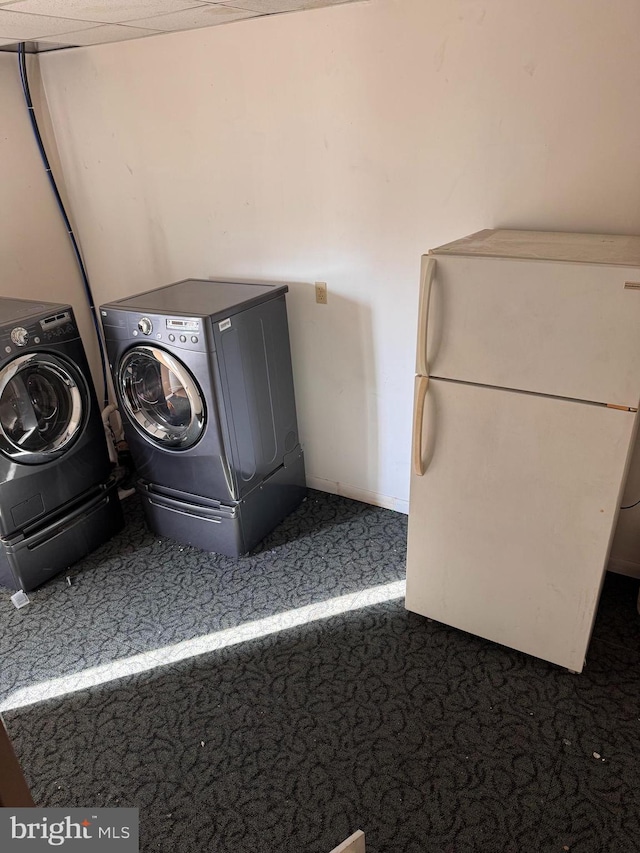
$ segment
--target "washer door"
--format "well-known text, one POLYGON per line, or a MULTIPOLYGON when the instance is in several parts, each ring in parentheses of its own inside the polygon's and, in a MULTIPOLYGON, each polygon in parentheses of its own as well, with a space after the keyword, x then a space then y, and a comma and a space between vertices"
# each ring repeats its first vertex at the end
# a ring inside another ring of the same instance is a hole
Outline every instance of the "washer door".
POLYGON ((0 371, 0 451, 19 462, 29 464, 40 464, 48 462, 62 455, 77 436, 82 426, 86 396, 78 374, 69 363, 51 354, 33 352, 14 359, 0 371))
POLYGON ((152 346, 139 346, 131 349, 123 357, 118 368, 118 388, 126 410, 133 423, 145 437, 162 447, 182 450, 193 446, 202 435, 205 424, 205 409, 203 397, 195 380, 189 371, 179 360, 163 350, 152 346))

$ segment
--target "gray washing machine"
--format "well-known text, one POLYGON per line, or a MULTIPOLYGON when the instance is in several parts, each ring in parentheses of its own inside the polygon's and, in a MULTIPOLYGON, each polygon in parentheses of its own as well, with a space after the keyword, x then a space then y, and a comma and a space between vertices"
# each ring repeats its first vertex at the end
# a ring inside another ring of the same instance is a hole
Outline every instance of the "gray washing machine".
POLYGON ((111 468, 102 419, 89 377, 89 368, 71 306, 17 299, 0 298, 0 584, 13 589, 31 590, 87 554, 123 525, 116 487, 110 478, 111 468))
POLYGON ((285 298, 288 287, 189 279, 102 306, 100 312, 123 422, 149 526, 160 535, 210 551, 236 556, 253 549, 306 495, 303 452, 299 442, 285 298))

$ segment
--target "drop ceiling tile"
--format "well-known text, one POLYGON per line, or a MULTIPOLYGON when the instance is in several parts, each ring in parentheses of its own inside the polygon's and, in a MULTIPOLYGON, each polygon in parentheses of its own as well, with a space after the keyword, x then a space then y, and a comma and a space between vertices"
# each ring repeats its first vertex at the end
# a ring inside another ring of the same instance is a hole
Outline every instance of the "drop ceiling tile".
POLYGON ((129 21, 128 24, 161 30, 167 32, 207 27, 255 16, 256 12, 243 10, 215 5, 206 5, 195 9, 129 21))
POLYGON ((38 14, 97 23, 119 23, 138 18, 184 10, 202 5, 203 0, 12 0, 0 7, 28 14, 38 14))
POLYGON ((108 24, 103 26, 94 27, 75 32, 71 32, 64 34, 58 34, 54 37, 39 38, 39 42, 53 42, 62 43, 68 46, 86 46, 104 43, 108 43, 145 37, 159 34, 160 31, 133 27, 108 24))
MULTIPOLYGON (((293 11, 306 10, 342 4, 356 1, 354 0, 216 0, 219 4, 257 12, 267 14, 293 11)), ((212 0, 204 0, 204 2, 212 2, 212 0)))
POLYGON ((27 41, 66 32, 88 28, 92 26, 91 24, 67 19, 29 14, 23 14, 0 6, 0 38, 8 38, 14 41, 27 41))

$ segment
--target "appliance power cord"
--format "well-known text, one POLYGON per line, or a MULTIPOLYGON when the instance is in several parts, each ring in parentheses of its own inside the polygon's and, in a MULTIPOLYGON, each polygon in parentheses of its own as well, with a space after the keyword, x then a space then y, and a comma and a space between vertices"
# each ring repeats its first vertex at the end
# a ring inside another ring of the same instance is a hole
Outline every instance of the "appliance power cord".
POLYGON ((640 504, 640 500, 639 500, 634 503, 630 505, 626 506, 621 506, 620 508, 621 510, 625 510, 633 508, 640 504))
POLYGON ((57 186, 41 136, 32 101, 29 86, 25 57, 25 42, 20 42, 18 50, 19 68, 23 93, 33 133, 55 198, 66 228, 80 272, 98 342, 102 372, 104 392, 104 408, 109 405, 107 358, 100 326, 97 315, 93 295, 77 241, 57 186))

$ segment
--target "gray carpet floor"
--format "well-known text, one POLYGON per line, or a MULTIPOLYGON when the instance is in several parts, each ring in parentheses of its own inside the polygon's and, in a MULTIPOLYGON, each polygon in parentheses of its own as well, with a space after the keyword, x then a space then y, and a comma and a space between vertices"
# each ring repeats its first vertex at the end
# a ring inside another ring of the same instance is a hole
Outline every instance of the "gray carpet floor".
POLYGON ((304 504, 249 556, 236 560, 207 554, 154 536, 146 529, 136 497, 126 500, 126 530, 68 572, 31 595, 31 605, 15 611, 6 591, 0 591, 0 708, 39 806, 139 806, 142 851, 239 853, 326 853, 358 827, 366 831, 367 853, 604 853, 640 850, 640 619, 635 608, 639 582, 611 574, 607 578, 586 668, 581 676, 406 612, 399 589, 404 576, 406 518, 400 514, 312 491, 304 504))

